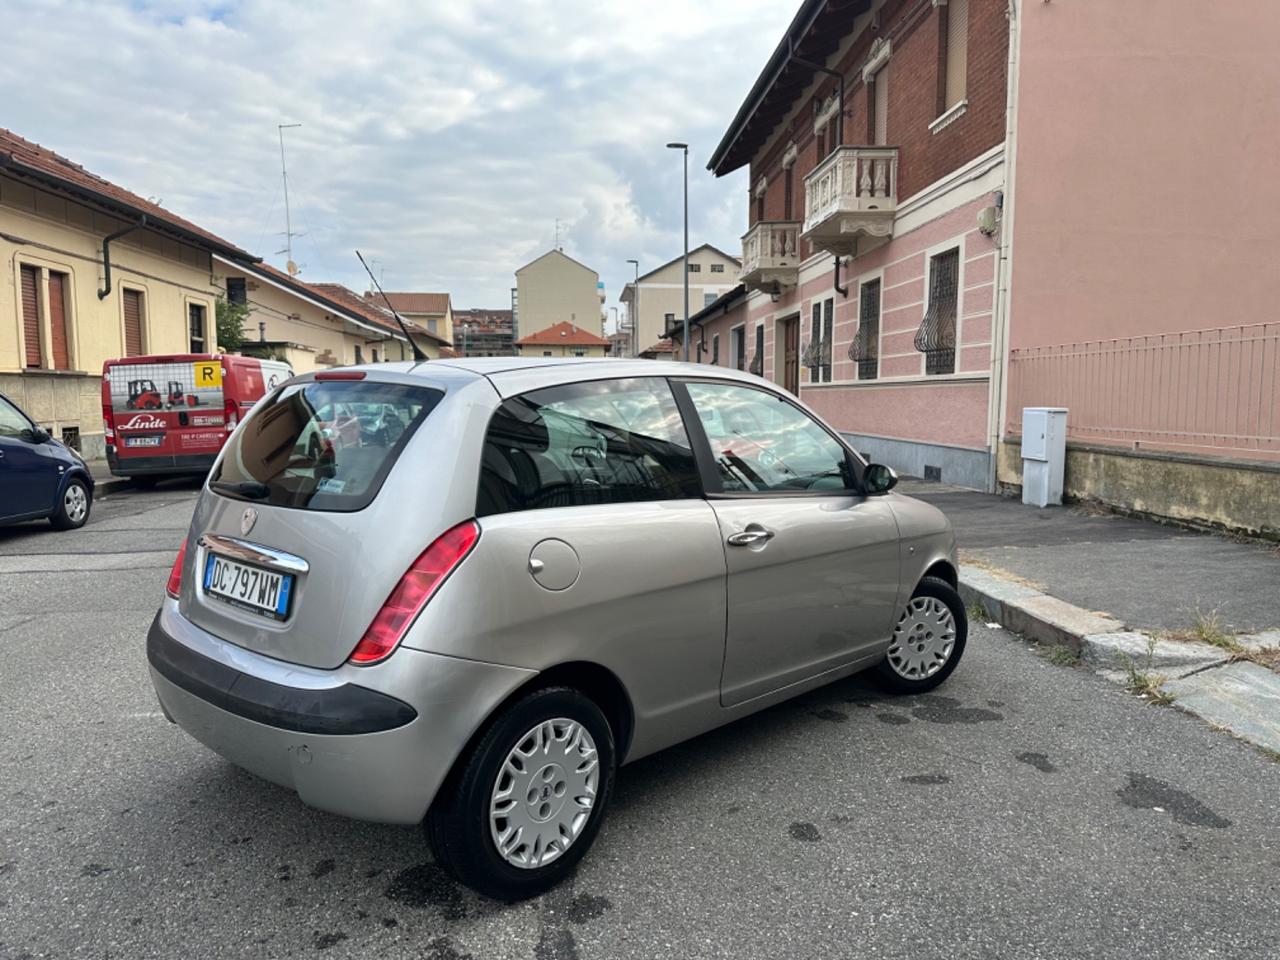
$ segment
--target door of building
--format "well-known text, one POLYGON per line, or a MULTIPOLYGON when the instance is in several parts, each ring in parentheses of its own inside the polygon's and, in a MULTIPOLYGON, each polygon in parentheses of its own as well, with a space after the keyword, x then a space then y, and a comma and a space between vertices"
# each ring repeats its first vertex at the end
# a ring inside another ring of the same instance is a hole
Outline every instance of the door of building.
POLYGON ((799 393, 799 351, 800 329, 799 316, 795 315, 780 321, 782 327, 783 355, 783 387, 797 397, 799 393))

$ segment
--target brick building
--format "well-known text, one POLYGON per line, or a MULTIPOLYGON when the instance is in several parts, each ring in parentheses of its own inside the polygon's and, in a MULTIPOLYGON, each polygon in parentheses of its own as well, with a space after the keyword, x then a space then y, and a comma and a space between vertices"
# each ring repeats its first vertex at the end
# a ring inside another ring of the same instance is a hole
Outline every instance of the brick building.
POLYGON ((749 229, 743 240, 742 280, 749 294, 716 321, 725 333, 723 346, 703 354, 732 365, 752 365, 797 393, 844 432, 868 456, 914 474, 939 472, 949 481, 986 488, 990 473, 992 297, 999 240, 979 230, 979 214, 991 217, 1005 184, 1006 66, 1010 33, 1003 0, 864 0, 840 4, 805 2, 713 155, 709 168, 719 176, 749 166, 749 229))
POLYGON ((1271 320, 1280 290, 1274 263, 1280 248, 1280 181, 1268 170, 1280 148, 1280 116, 1266 106, 1280 98, 1280 63, 1267 49, 1280 26, 1280 4, 1228 4, 1209 18, 1193 0, 1068 3, 1008 0, 805 0, 710 158, 713 174, 749 169, 741 296, 704 311, 697 328, 704 361, 751 367, 799 394, 868 456, 905 472, 981 489, 1019 488, 1021 411, 1026 406, 1068 407, 1066 492, 1157 515, 1280 534, 1280 324, 1271 320))

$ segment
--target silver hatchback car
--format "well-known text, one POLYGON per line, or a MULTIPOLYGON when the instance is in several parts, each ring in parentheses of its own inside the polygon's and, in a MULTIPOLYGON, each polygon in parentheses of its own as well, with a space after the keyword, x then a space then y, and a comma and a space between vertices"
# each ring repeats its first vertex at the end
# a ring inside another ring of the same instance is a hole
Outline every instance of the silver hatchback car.
POLYGON ((292 790, 311 806, 357 819, 423 824, 439 863, 462 881, 493 898, 516 899, 539 893, 569 872, 599 832, 618 766, 867 667, 893 692, 921 693, 944 681, 962 656, 967 631, 952 528, 939 510, 893 492, 893 472, 867 463, 804 406, 766 381, 727 369, 648 361, 491 358, 337 369, 293 378, 259 403, 225 446, 201 496, 146 644, 153 682, 166 715, 227 760, 292 790))

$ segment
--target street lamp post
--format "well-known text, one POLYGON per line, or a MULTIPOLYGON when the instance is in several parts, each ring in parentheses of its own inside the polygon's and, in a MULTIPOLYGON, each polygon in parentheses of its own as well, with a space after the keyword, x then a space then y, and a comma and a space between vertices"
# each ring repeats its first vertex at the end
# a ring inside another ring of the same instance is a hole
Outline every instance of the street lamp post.
POLYGON ((633 284, 633 296, 630 308, 631 333, 630 337, 631 345, 631 352, 633 357, 639 357, 639 333, 638 329, 639 319, 639 313, 638 302, 639 298, 638 275, 638 259, 627 259, 627 263, 633 265, 635 272, 635 276, 633 284))
POLYGON ((673 142, 666 145, 669 149, 678 149, 683 151, 684 181, 683 193, 684 221, 683 274, 683 292, 684 310, 683 333, 683 358, 684 362, 689 362, 689 273, 688 252, 689 248, 688 231, 688 147, 687 143, 673 142))

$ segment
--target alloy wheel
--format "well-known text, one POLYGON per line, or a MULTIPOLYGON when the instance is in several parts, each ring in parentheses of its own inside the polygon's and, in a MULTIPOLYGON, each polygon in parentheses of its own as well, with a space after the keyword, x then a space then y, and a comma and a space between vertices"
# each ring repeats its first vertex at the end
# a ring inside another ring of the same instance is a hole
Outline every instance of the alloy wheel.
POLYGON ((84 488, 78 483, 72 483, 68 488, 64 496, 64 510, 67 517, 70 521, 77 524, 85 519, 88 508, 88 499, 84 488))

